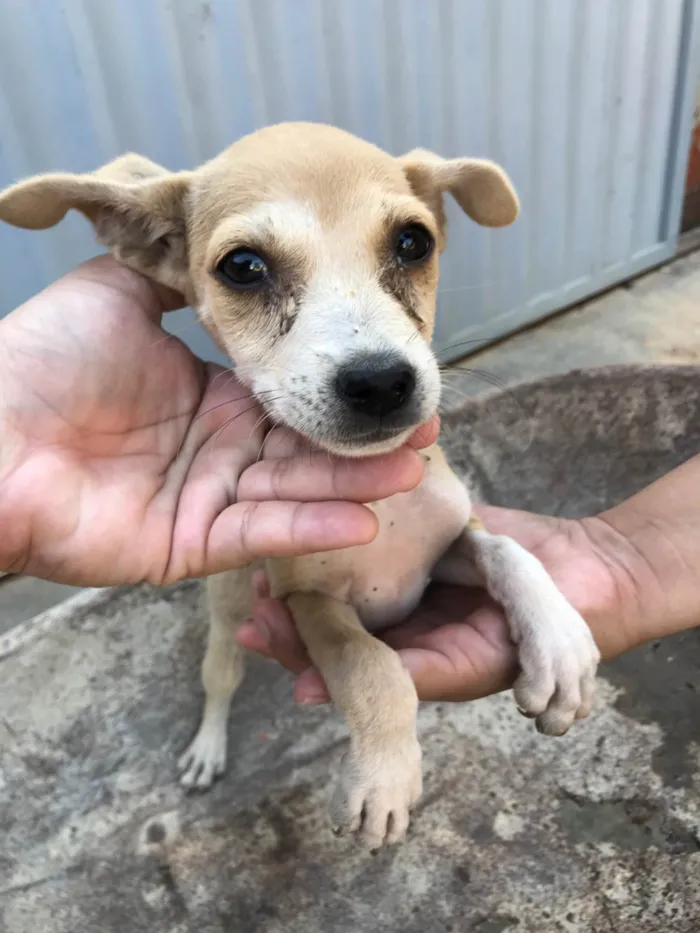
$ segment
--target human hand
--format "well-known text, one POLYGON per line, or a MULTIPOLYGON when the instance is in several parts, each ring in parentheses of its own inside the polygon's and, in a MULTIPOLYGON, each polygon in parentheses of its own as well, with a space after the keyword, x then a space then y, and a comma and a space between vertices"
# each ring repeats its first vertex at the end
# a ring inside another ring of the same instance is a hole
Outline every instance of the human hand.
MULTIPOLYGON (((517 652, 509 637, 507 621, 500 607, 481 590, 445 585, 430 586, 419 608, 404 622, 381 633, 380 637, 396 650, 413 678, 421 700, 471 700, 509 688, 517 675, 517 652)), ((480 505, 477 512, 491 532, 511 536, 540 559, 563 593, 589 623, 603 657, 612 657, 630 648, 639 640, 625 608, 634 600, 633 555, 615 531, 602 519, 564 520, 480 505)), ((289 613, 281 602, 269 599, 264 575, 256 575, 257 598, 252 621, 239 629, 236 640, 244 647, 273 658, 298 675, 294 694, 299 703, 312 704, 328 701, 328 693, 319 672, 313 668, 289 613)))
MULTIPOLYGON (((145 580, 157 584, 214 573, 247 563, 252 557, 291 555, 362 544, 374 538, 377 520, 361 503, 413 488, 422 476, 422 460, 410 447, 372 460, 342 461, 300 449, 293 459, 275 459, 275 443, 265 444, 265 459, 259 463, 261 409, 229 370, 199 361, 181 342, 162 331, 161 316, 179 305, 179 297, 107 257, 99 257, 71 273, 0 321, 0 569, 81 585, 111 585, 145 580)), ((435 422, 418 432, 411 443, 417 447, 432 443, 438 430, 435 422)))

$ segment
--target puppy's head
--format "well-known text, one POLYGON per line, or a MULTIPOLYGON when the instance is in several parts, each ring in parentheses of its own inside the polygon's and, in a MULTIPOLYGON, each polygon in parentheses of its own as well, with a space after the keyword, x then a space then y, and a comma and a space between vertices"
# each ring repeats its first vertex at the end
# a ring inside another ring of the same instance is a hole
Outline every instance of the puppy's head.
POLYGON ((439 253, 445 246, 443 194, 449 192, 472 219, 485 226, 509 225, 518 215, 518 200, 504 172, 491 162, 467 159, 445 160, 419 149, 398 159, 338 129, 315 124, 282 124, 251 134, 196 171, 172 174, 140 156, 126 155, 91 175, 46 175, 25 181, 0 194, 0 220, 36 230, 54 225, 73 207, 93 222, 99 240, 126 264, 183 293, 271 416, 332 452, 359 455, 391 449, 437 410, 440 392, 438 368, 429 346, 435 311, 439 253))

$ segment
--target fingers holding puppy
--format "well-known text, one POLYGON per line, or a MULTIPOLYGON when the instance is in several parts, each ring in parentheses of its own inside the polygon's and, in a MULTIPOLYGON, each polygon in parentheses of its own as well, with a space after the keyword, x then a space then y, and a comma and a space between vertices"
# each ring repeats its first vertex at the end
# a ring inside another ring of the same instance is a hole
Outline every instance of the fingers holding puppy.
POLYGON ((289 437, 285 434, 278 442, 272 433, 270 444, 266 442, 265 459, 249 467, 240 477, 237 492, 238 501, 267 501, 271 500, 371 502, 411 490, 417 486, 423 475, 423 461, 416 451, 435 442, 439 429, 437 416, 416 431, 406 445, 392 453, 359 459, 345 459, 312 452, 299 446, 301 440, 293 440, 293 447, 288 447, 289 437))
POLYGON ((413 489, 421 480, 423 473, 423 462, 414 450, 404 448, 391 454, 364 460, 352 461, 330 458, 323 453, 261 461, 249 467, 240 477, 237 492, 238 500, 253 501, 291 500, 302 501, 332 501, 371 502, 413 489))

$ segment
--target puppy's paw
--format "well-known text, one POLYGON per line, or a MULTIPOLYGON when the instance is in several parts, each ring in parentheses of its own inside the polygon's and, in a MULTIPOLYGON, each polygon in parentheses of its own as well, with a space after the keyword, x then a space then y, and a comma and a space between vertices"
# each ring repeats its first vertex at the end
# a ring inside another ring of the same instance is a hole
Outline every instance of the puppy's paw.
POLYGON ((189 790, 193 789, 204 790, 209 788, 215 779, 223 774, 226 766, 227 742, 226 730, 218 725, 214 726, 203 722, 195 738, 178 761, 178 766, 181 771, 180 784, 189 790))
POLYGON ((385 844, 393 844, 402 840, 408 828, 411 809, 419 799, 422 789, 421 749, 416 738, 412 736, 400 745, 389 748, 362 749, 351 748, 344 760, 341 773, 331 806, 331 815, 334 831, 338 836, 354 831, 363 844, 373 851, 385 844))
POLYGON ((580 615, 560 593, 557 598, 548 600, 546 610, 536 619, 521 619, 518 623, 520 638, 518 647, 521 672, 514 686, 514 694, 519 710, 529 718, 535 718, 538 731, 547 735, 558 736, 564 735, 576 719, 587 718, 594 698, 596 672, 600 657, 589 627, 580 615))

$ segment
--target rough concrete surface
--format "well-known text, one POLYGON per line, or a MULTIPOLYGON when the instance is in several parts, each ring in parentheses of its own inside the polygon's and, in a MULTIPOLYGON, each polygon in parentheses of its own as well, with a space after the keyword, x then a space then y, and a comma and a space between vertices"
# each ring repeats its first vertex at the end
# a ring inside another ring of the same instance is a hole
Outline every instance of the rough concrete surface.
MULTIPOLYGON (((465 705, 424 704, 419 717, 425 760, 425 796, 406 844, 373 857, 329 831, 324 803, 345 742, 345 730, 333 712, 292 707, 290 679, 274 665, 254 660, 235 705, 230 727, 231 753, 228 773, 208 795, 185 796, 176 784, 175 759, 195 729, 200 699, 198 676, 205 626, 197 583, 157 592, 142 587, 92 594, 41 617, 37 636, 0 663, 0 929, 5 933, 358 933, 690 933, 700 928, 700 751, 698 746, 700 634, 696 631, 643 648, 603 668, 596 713, 563 740, 545 739, 517 714, 509 694, 465 705)), ((445 441, 454 462, 495 500, 574 515, 616 501, 700 450, 700 370, 683 367, 649 371, 636 369, 567 376, 476 401, 446 419, 445 441)))
POLYGON ((27 577, 2 577, 0 579, 0 635, 11 628, 30 619, 47 609, 79 593, 79 588, 54 583, 27 577))

